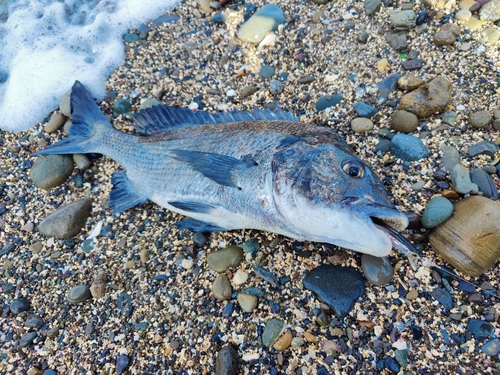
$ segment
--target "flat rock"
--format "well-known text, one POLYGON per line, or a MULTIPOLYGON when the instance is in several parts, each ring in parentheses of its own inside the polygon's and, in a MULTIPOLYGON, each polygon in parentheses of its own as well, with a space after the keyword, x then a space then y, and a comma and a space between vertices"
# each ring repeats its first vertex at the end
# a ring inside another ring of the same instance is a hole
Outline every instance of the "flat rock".
POLYGON ((482 192, 484 197, 489 198, 496 200, 498 199, 498 191, 496 186, 492 178, 487 172, 479 168, 477 168, 470 171, 471 182, 477 185, 480 192, 482 192))
POLYGON ((469 124, 473 127, 477 129, 480 129, 485 127, 492 121, 493 117, 492 113, 488 111, 484 110, 482 111, 472 112, 470 113, 468 118, 469 124))
POLYGON ((21 297, 23 298, 14 299, 11 303, 9 307, 12 314, 17 315, 30 309, 30 303, 27 298, 21 297))
POLYGON ((263 345, 269 347, 273 345, 278 339, 282 333, 285 325, 281 319, 276 318, 272 318, 266 322, 262 336, 262 341, 263 345))
POLYGON ((258 303, 258 299, 255 295, 243 293, 238 293, 237 298, 238 303, 243 311, 246 312, 251 312, 256 308, 258 303))
POLYGON ((361 267, 366 278, 369 281, 374 285, 378 286, 385 285, 391 282, 394 274, 392 265, 387 257, 377 257, 367 254, 363 254, 361 260, 361 267))
POLYGON ((408 91, 412 91, 425 84, 424 80, 419 78, 412 75, 407 75, 400 77, 398 80, 398 87, 403 90, 408 91))
POLYGON ((321 111, 325 109, 336 105, 342 101, 343 97, 339 95, 335 94, 331 94, 333 95, 325 95, 318 99, 316 103, 316 109, 317 111, 321 111))
POLYGON ((385 35, 385 39, 386 41, 394 50, 399 51, 405 50, 408 46, 408 44, 405 32, 390 32, 385 35))
POLYGON ((425 146, 420 139, 406 134, 396 134, 391 141, 390 147, 392 154, 401 159, 407 161, 414 161, 419 160, 428 156, 429 152, 425 146))
POLYGON ((452 168, 460 162, 460 158, 458 150, 454 147, 450 146, 442 146, 441 150, 443 154, 441 161, 443 167, 446 171, 451 172, 452 168))
POLYGON ((453 204, 447 199, 443 197, 437 197, 430 200, 427 204, 424 210, 421 220, 423 227, 428 228, 433 228, 441 224, 447 220, 452 215, 453 211, 453 204))
POLYGON ((484 197, 472 196, 454 204, 454 214, 445 222, 434 229, 429 236, 430 244, 434 250, 454 267, 465 274, 476 277, 481 275, 496 264, 500 256, 500 203, 484 197))
POLYGON ((365 293, 364 279, 361 273, 353 268, 324 264, 317 267, 308 273, 303 280, 303 284, 306 289, 310 290, 316 294, 319 300, 327 304, 339 318, 345 317, 349 312, 357 299, 365 293))
POLYGON ((90 289, 86 286, 88 285, 78 285, 72 288, 71 288, 67 296, 67 301, 72 304, 77 304, 85 301, 91 298, 91 294, 90 289))
POLYGON ((476 194, 478 192, 478 188, 476 184, 472 183, 470 176, 469 170, 464 166, 460 164, 457 164, 451 169, 450 173, 451 181, 455 191, 461 194, 465 194, 470 193, 476 194))
POLYGON ((405 70, 414 70, 419 69, 423 67, 423 60, 419 58, 415 58, 417 59, 406 60, 402 62, 402 65, 405 70))
POLYGON ((287 331, 281 335, 275 343, 274 342, 273 348, 278 351, 282 351, 287 349, 290 347, 293 337, 292 333, 287 331))
POLYGON ((81 229, 85 226, 86 221, 90 214, 92 200, 89 198, 71 203, 59 208, 42 221, 38 226, 38 231, 46 236, 64 239, 72 237, 79 233, 81 229))
POLYGON ((445 78, 437 77, 427 84, 422 85, 415 90, 410 92, 402 97, 399 108, 401 110, 405 110, 414 114, 421 118, 429 116, 435 113, 444 111, 451 100, 452 86, 445 78))
POLYGON ((222 348, 217 354, 216 363, 215 375, 238 375, 238 355, 235 349, 232 345, 227 345, 222 348))
POLYGON ((376 108, 366 103, 362 102, 356 102, 354 106, 354 110, 360 118, 361 117, 370 118, 374 116, 377 112, 376 108))
POLYGON ((259 43, 263 40, 267 33, 273 31, 277 30, 279 25, 285 22, 285 17, 283 12, 280 7, 274 4, 268 4, 261 8, 250 17, 246 22, 242 24, 237 33, 238 38, 244 42, 259 43))
POLYGON ((367 0, 364 2, 364 6, 365 14, 368 16, 370 16, 374 14, 379 11, 382 5, 382 1, 380 0, 367 0))
POLYGON ((393 115, 391 119, 391 128, 399 132, 410 133, 417 129, 419 121, 417 116, 410 112, 403 110, 397 110, 393 115))
POLYGON ((481 21, 488 21, 495 22, 499 20, 500 20, 500 0, 492 0, 487 3, 481 7, 479 14, 481 21))
POLYGON ((370 131, 374 128, 374 124, 373 123, 370 119, 362 117, 358 117, 351 120, 351 127, 354 132, 357 133, 369 132, 370 131))
POLYGON ((382 104, 386 102, 390 94, 397 89, 398 84, 400 77, 401 79, 401 74, 397 73, 398 74, 392 74, 383 80, 377 85, 377 89, 376 98, 378 104, 382 104))
POLYGON ((207 258, 207 262, 210 267, 217 272, 223 272, 227 269, 231 267, 238 267, 243 260, 244 256, 244 250, 240 247, 235 246, 231 246, 208 254, 207 258))
POLYGON ((72 173, 74 168, 74 163, 71 155, 38 155, 30 171, 30 177, 35 186, 42 189, 49 189, 60 185, 65 182, 72 173))
POLYGON ((415 27, 416 23, 416 17, 417 19, 416 13, 412 10, 404 10, 395 14, 390 17, 391 27, 395 29, 402 30, 407 30, 413 27, 415 27))
POLYGON ((454 44, 456 40, 456 36, 449 30, 438 30, 434 35, 433 39, 434 43, 438 46, 452 45, 454 44))
POLYGON ((481 347, 481 351, 486 354, 490 356, 496 356, 500 351, 500 339, 498 338, 494 338, 487 342, 481 347))

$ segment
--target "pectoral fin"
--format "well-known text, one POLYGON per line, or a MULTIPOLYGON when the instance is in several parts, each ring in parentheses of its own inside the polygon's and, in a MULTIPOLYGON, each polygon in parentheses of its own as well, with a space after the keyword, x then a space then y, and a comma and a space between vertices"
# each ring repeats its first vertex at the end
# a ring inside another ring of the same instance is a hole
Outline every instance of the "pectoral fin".
POLYGON ((187 201, 170 201, 172 202, 168 202, 168 204, 174 207, 184 211, 195 213, 210 213, 215 207, 211 205, 197 202, 187 201))
POLYGON ((190 218, 188 218, 175 223, 176 226, 182 229, 186 229, 190 230, 194 232, 212 232, 225 231, 228 229, 209 223, 190 218))

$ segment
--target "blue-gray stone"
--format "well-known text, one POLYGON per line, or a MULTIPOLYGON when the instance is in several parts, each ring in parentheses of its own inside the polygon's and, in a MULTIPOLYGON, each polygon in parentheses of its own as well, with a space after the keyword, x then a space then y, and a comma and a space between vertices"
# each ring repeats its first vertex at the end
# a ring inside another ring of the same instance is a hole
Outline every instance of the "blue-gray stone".
POLYGON ((22 312, 29 310, 30 306, 30 305, 29 301, 25 298, 20 298, 12 301, 10 305, 10 310, 12 314, 17 315, 22 312))
POLYGON ((485 343, 481 348, 481 350, 486 354, 490 356, 496 356, 500 351, 500 340, 499 338, 495 338, 485 343))
POLYGON ((262 289, 255 287, 249 287, 239 292, 245 294, 250 294, 255 296, 259 298, 263 298, 264 297, 264 293, 262 290, 262 289))
POLYGON ((385 361, 385 367, 388 369, 392 372, 397 374, 398 372, 399 374, 400 366, 394 358, 390 357, 387 357, 385 361))
POLYGON ((423 213, 421 220, 423 227, 428 228, 433 228, 441 224, 447 220, 451 216, 453 212, 453 204, 447 198, 441 197, 437 197, 430 200, 427 204, 423 213))
POLYGON ((456 122, 456 115, 454 111, 449 110, 442 114, 442 120, 443 122, 452 126, 454 126, 456 122))
POLYGON ((260 71, 259 70, 259 75, 264 78, 271 78, 275 73, 275 68, 271 66, 266 65, 262 65, 260 71))
POLYGON ((137 42, 139 40, 139 36, 135 34, 128 33, 124 35, 123 38, 126 43, 130 43, 137 42))
POLYGON ((485 141, 484 141, 471 146, 470 145, 469 152, 469 156, 473 157, 478 155, 483 154, 490 156, 494 156, 497 151, 498 151, 498 147, 493 143, 485 141))
POLYGON ((492 178, 487 172, 482 169, 477 168, 470 171, 471 182, 477 184, 479 191, 483 192, 483 197, 490 198, 494 200, 498 200, 498 191, 496 186, 492 178))
POLYGON ((398 86, 397 82, 402 75, 400 74, 393 74, 388 77, 380 82, 378 85, 378 90, 376 95, 377 101, 378 104, 382 104, 386 102, 390 93, 396 90, 398 86))
POLYGON ((355 111, 359 117, 371 118, 372 117, 377 113, 377 109, 374 107, 370 105, 363 102, 359 102, 355 103, 354 108, 355 111))
POLYGON ((281 319, 273 318, 266 322, 262 336, 262 341, 263 345, 269 347, 275 343, 281 334, 284 328, 284 323, 281 319))
POLYGON ((393 155, 405 161, 415 161, 424 158, 428 156, 429 152, 425 146, 420 139, 406 134, 397 134, 392 138, 390 147, 393 155))
POLYGON ((74 163, 72 155, 41 155, 36 158, 30 172, 30 178, 36 187, 43 189, 49 189, 55 187, 64 183, 71 175, 74 169, 74 163))
POLYGON ((471 333, 474 338, 479 341, 482 341, 489 338, 494 329, 494 327, 491 323, 477 319, 471 318, 468 322, 467 326, 467 330, 471 333))
POLYGON ((261 278, 271 284, 277 287, 281 286, 280 285, 279 279, 272 273, 270 271, 258 266, 255 266, 254 269, 256 276, 261 278))
POLYGON ((276 30, 280 24, 284 23, 285 17, 283 12, 280 7, 274 4, 268 4, 257 11, 240 27, 237 33, 238 38, 243 41, 253 43, 257 43, 261 42, 268 32, 276 30))
POLYGON ((380 0, 366 0, 364 4, 364 9, 367 16, 370 16, 379 11, 382 5, 382 1, 380 0))
POLYGON ((37 336, 36 332, 28 332, 22 336, 19 343, 20 347, 24 348, 27 347, 32 344, 32 343, 35 339, 37 336))
POLYGON ((234 310, 234 303, 232 302, 228 302, 224 308, 222 313, 222 317, 230 317, 232 314, 234 310))
POLYGON ((391 282, 393 277, 393 268, 388 258, 386 257, 377 257, 367 254, 363 254, 361 260, 361 267, 366 278, 369 281, 374 285, 379 286, 387 284, 391 282))
POLYGON ((123 114, 129 112, 131 109, 131 105, 129 100, 124 98, 119 98, 114 104, 114 112, 117 114, 123 114))
POLYGON ((117 374, 120 374, 124 372, 128 366, 130 362, 129 356, 122 354, 118 356, 116 362, 116 368, 115 370, 117 374))
POLYGON ((216 366, 215 375, 238 375, 238 354, 235 349, 231 345, 227 345, 220 350, 217 355, 216 362, 216 366))
POLYGON ((443 154, 441 163, 446 171, 451 172, 452 168, 457 164, 459 163, 460 159, 458 150, 454 147, 450 146, 443 146, 441 150, 443 154))
POLYGON ((453 307, 453 300, 451 294, 446 290, 441 288, 437 288, 433 290, 432 294, 435 299, 439 302, 446 308, 450 311, 453 307))
POLYGON ((476 194, 478 191, 478 186, 470 180, 470 175, 469 170, 464 166, 460 164, 456 164, 451 170, 450 175, 451 181, 454 188, 457 193, 464 194, 471 193, 476 194))
POLYGON ((172 23, 178 20, 179 20, 180 17, 177 15, 164 15, 157 18, 153 21, 153 24, 158 26, 164 23, 172 23))
POLYGON ((258 240, 254 238, 248 240, 243 243, 243 250, 248 253, 252 253, 258 250, 260 246, 258 240))
POLYGON ((316 374, 317 375, 331 375, 331 373, 327 371, 327 369, 323 366, 321 366, 318 370, 316 374))
POLYGON ((361 273, 355 268, 330 265, 325 264, 319 266, 308 273, 303 280, 303 284, 305 288, 315 293, 319 299, 330 307, 338 317, 342 318, 346 316, 354 305, 355 301, 365 293, 365 288, 364 279, 361 273))
POLYGON ((383 138, 381 138, 375 148, 375 152, 379 152, 385 153, 389 151, 390 151, 390 140, 383 138))
POLYGON ((327 95, 320 97, 316 103, 316 109, 317 111, 321 111, 329 107, 335 106, 336 105, 342 101, 343 97, 339 95, 335 94, 331 95, 327 95))

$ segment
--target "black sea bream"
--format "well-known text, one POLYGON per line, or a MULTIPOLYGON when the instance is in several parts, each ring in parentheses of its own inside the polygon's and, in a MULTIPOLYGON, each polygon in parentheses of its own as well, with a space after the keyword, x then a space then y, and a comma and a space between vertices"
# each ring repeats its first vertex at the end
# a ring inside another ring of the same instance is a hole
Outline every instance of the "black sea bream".
POLYGON ((158 105, 141 111, 134 115, 135 127, 141 136, 127 134, 114 129, 82 84, 77 81, 71 90, 72 124, 69 137, 37 153, 45 154, 101 153, 115 160, 125 169, 115 172, 112 178, 113 188, 110 194, 110 203, 116 213, 150 200, 161 206, 189 217, 177 223, 179 227, 199 231, 221 231, 247 228, 275 232, 295 239, 330 243, 349 249, 378 256, 386 256, 391 250, 391 239, 373 223, 374 218, 398 231, 407 227, 407 217, 396 209, 388 198, 382 183, 366 164, 355 156, 349 146, 332 129, 299 122, 295 117, 282 111, 256 110, 249 112, 210 113, 158 105))

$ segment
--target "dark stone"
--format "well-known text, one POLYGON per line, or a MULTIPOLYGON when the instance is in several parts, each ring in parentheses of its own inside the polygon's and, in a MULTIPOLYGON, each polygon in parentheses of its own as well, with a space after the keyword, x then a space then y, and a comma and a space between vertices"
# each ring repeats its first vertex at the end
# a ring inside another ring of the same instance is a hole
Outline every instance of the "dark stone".
POLYGON ((230 303, 227 303, 223 310, 222 315, 224 317, 230 317, 232 314, 234 310, 234 303, 232 302, 228 302, 230 303))
POLYGON ((216 362, 216 366, 215 375, 238 375, 238 366, 237 362, 238 360, 238 356, 236 350, 230 345, 229 345, 222 348, 217 355, 216 362))
POLYGON ((446 290, 441 288, 437 288, 433 290, 432 294, 435 299, 439 302, 446 308, 450 311, 453 307, 453 300, 451 294, 446 290))
POLYGON ((303 280, 303 284, 306 289, 310 290, 316 294, 320 300, 330 306, 336 315, 341 318, 346 316, 354 304, 356 300, 364 294, 365 290, 364 279, 361 273, 353 268, 330 265, 321 265, 308 273, 303 280))
POLYGON ((274 274, 267 270, 261 267, 255 266, 254 269, 256 275, 269 283, 279 288, 280 284, 280 283, 278 279, 274 274))
POLYGON ((357 35, 357 41, 362 44, 366 44, 368 40, 369 34, 366 32, 362 32, 357 35))
POLYGON ((391 151, 396 157, 406 161, 415 161, 428 156, 429 152, 423 143, 420 139, 406 134, 396 134, 391 141, 391 151))
POLYGON ((27 347, 32 344, 32 343, 35 339, 37 336, 36 332, 28 332, 22 336, 19 342, 20 347, 24 348, 27 347))
POLYGON ((29 301, 25 298, 20 298, 12 301, 10 305, 10 310, 12 314, 17 315, 22 312, 27 311, 30 309, 30 305, 29 301))
POLYGON ((317 374, 318 375, 331 375, 324 366, 322 366, 318 369, 317 374))
POLYGON ((400 365, 398 363, 394 358, 390 357, 387 357, 385 361, 385 367, 394 373, 398 373, 400 369, 400 365))
POLYGON ((478 155, 483 154, 493 157, 498 150, 498 147, 493 143, 485 141, 484 141, 471 146, 470 145, 469 152, 469 156, 474 157, 478 155))
POLYGON ((116 360, 116 373, 118 374, 122 374, 126 369, 129 365, 130 361, 129 357, 127 355, 121 354, 123 355, 119 355, 116 360))
POLYGON ((32 328, 38 328, 44 325, 44 321, 42 319, 35 315, 31 314, 30 316, 29 314, 26 320, 26 326, 32 328))
POLYGON ((316 109, 317 111, 321 111, 325 109, 336 105, 342 101, 343 97, 339 95, 335 94, 331 95, 327 95, 320 97, 316 103, 316 109))
POLYGON ((398 73, 396 74, 392 74, 388 77, 381 81, 378 85, 378 90, 376 95, 378 104, 381 104, 387 101, 389 94, 397 89, 398 84, 397 83, 399 79, 402 75, 398 73))
POLYGON ((482 341, 490 337, 494 329, 494 327, 491 323, 477 319, 470 318, 467 325, 467 329, 477 341, 482 341))
POLYGON ((416 21, 416 26, 421 25, 426 22, 429 16, 429 14, 427 10, 425 9, 417 16, 416 21))
POLYGON ((372 117, 377 113, 377 109, 374 107, 366 103, 362 102, 359 102, 355 103, 354 108, 355 111, 359 117, 371 118, 372 117))
POLYGON ((405 70, 413 70, 422 68, 423 64, 423 63, 422 59, 418 58, 416 59, 410 60, 406 60, 402 62, 402 65, 405 70))
POLYGON ((481 192, 483 192, 483 196, 487 198, 491 198, 494 200, 498 200, 498 191, 496 186, 491 176, 482 169, 472 169, 470 173, 471 182, 476 184, 481 192))
POLYGON ((201 232, 196 232, 193 237, 193 241, 196 246, 201 247, 202 247, 206 244, 207 240, 206 236, 201 232))
POLYGON ((419 340, 422 338, 423 334, 422 330, 419 326, 413 325, 411 325, 411 331, 415 340, 419 340))

